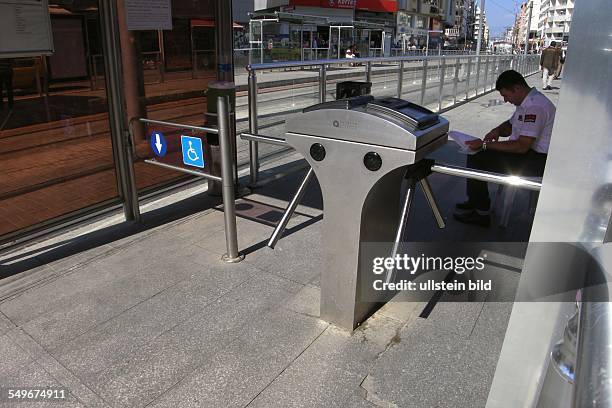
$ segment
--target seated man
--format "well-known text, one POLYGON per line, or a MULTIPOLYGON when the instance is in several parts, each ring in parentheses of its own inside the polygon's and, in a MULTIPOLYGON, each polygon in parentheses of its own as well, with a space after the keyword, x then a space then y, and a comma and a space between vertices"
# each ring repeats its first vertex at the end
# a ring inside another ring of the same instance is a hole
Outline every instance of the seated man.
MULTIPOLYGON (((507 70, 497 78, 496 87, 506 102, 513 103, 517 107, 511 118, 487 133, 483 140, 474 140, 467 143, 472 150, 481 150, 477 153, 468 157, 466 166, 476 169, 500 173, 525 176, 542 176, 544 171, 552 131, 556 108, 548 98, 534 88, 530 88, 521 74, 513 70, 507 70), (499 137, 509 137, 508 141, 498 141, 499 137)), ((456 205, 457 211, 453 217, 461 222, 489 226, 490 222, 490 201, 487 183, 482 181, 467 179, 467 201, 456 205)))

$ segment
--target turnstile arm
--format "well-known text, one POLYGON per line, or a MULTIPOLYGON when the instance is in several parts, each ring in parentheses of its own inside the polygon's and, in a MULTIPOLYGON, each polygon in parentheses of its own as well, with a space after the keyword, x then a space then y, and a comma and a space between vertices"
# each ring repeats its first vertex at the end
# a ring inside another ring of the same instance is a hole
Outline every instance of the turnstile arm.
POLYGON ((273 249, 282 235, 289 221, 296 209, 303 196, 310 181, 315 171, 310 167, 306 175, 302 181, 296 193, 289 204, 284 213, 280 221, 274 230, 268 242, 267 246, 273 249))
POLYGON ((438 227, 441 229, 445 228, 445 223, 441 213, 430 185, 427 178, 420 179, 420 184, 423 190, 429 205, 432 211, 437 223, 438 227))
POLYGON ((245 133, 240 134, 241 139, 246 140, 271 144, 276 145, 284 146, 289 147, 285 139, 269 136, 255 134, 245 133))

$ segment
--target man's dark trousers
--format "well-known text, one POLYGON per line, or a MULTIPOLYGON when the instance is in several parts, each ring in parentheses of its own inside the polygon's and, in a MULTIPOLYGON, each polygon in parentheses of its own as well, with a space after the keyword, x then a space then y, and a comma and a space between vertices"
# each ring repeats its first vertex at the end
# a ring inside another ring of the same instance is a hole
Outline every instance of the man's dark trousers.
POLYGON ((0 72, 0 107, 3 107, 4 103, 4 89, 8 90, 7 91, 8 101, 8 107, 11 108, 13 107, 14 101, 12 81, 13 77, 12 72, 0 72))
MULTIPOLYGON (((524 176, 529 177, 542 177, 546 161, 547 155, 542 153, 538 153, 530 149, 528 153, 524 154, 511 153, 488 150, 479 152, 473 155, 469 155, 467 159, 467 167, 491 172, 524 176)), ((488 187, 486 182, 472 179, 467 179, 467 188, 468 202, 474 207, 479 210, 487 211, 490 207, 490 201, 488 187)))

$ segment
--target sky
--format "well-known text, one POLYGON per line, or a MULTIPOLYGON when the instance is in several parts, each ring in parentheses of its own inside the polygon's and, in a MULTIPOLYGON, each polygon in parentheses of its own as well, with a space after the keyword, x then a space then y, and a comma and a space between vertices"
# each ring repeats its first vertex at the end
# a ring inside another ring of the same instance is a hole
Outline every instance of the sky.
MULTIPOLYGON (((520 8, 521 1, 517 0, 485 0, 485 10, 491 33, 491 37, 495 37, 500 35, 504 32, 505 28, 514 24, 515 15, 520 8)), ((480 0, 475 0, 478 6, 480 6, 480 0)))

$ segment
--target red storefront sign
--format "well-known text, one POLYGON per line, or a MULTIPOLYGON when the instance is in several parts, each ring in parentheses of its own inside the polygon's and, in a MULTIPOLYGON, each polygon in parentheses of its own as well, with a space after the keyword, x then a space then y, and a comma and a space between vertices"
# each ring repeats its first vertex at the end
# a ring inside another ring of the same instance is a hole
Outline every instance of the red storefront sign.
POLYGON ((357 0, 355 9, 360 10, 378 12, 398 12, 398 7, 397 0, 357 0))
POLYGON ((290 0, 289 3, 290 6, 296 6, 319 7, 327 8, 350 9, 354 9, 357 2, 357 0, 290 0))
POLYGON ((354 9, 377 12, 397 12, 398 10, 397 0, 289 0, 289 6, 297 6, 318 7, 344 9, 354 9))

